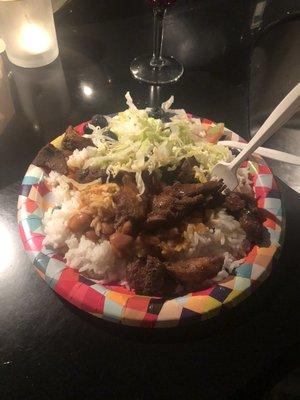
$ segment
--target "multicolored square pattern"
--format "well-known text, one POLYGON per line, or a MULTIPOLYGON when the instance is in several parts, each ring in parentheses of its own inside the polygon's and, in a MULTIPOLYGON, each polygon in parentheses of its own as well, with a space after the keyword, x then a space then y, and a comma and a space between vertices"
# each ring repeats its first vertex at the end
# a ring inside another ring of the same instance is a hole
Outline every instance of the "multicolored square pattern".
MULTIPOLYGON (((20 234, 25 249, 38 273, 49 285, 58 294, 75 306, 97 317, 127 325, 151 328, 168 327, 176 326, 197 320, 204 320, 216 316, 223 307, 233 307, 247 297, 270 273, 274 256, 278 249, 281 235, 282 214, 281 201, 277 186, 272 173, 261 158, 255 157, 253 161, 246 163, 253 178, 254 190, 260 206, 266 210, 268 215, 265 225, 270 232, 271 244, 268 248, 259 247, 255 246, 247 256, 242 264, 236 269, 234 274, 204 290, 188 294, 184 296, 167 300, 160 298, 137 295, 122 286, 103 285, 82 276, 75 270, 67 266, 64 260, 59 255, 43 246, 44 233, 42 223, 43 214, 51 204, 51 194, 44 181, 45 171, 31 164, 23 180, 18 203, 18 218, 20 234)), ((228 139, 241 140, 241 138, 230 131, 226 130, 228 139)), ((58 147, 61 141, 60 137, 51 142, 58 147)), ((83 123, 76 128, 81 135, 83 131, 83 123)))

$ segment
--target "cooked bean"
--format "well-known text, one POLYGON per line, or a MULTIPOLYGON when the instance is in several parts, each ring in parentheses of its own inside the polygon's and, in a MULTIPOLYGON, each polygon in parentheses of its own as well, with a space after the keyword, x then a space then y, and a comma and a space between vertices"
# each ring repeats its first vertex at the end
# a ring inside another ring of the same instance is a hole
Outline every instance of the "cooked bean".
POLYGON ((103 235, 107 235, 108 236, 112 235, 115 231, 113 224, 108 224, 110 223, 103 222, 101 225, 101 232, 103 235))
POLYGON ((76 214, 75 214, 69 219, 68 224, 69 229, 74 233, 82 233, 89 228, 90 224, 92 220, 92 216, 89 214, 81 212, 80 212, 76 214))
POLYGON ((110 236, 110 243, 118 250, 124 250, 128 248, 133 242, 133 238, 129 235, 117 232, 114 233, 114 234, 110 236))
POLYGON ((132 233, 132 222, 129 220, 125 222, 122 228, 122 233, 129 235, 132 233))
POLYGON ((89 230, 85 232, 85 236, 90 240, 94 242, 97 242, 98 238, 99 239, 94 230, 92 229, 90 230, 89 230))

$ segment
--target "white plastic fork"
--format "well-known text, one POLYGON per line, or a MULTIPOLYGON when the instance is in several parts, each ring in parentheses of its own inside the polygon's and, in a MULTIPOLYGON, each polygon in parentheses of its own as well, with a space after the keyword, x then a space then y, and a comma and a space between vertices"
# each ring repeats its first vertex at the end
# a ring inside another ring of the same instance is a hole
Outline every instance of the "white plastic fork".
MULTIPOLYGON (((300 156, 298 156, 285 152, 273 149, 262 147, 258 147, 253 154, 255 154, 263 156, 263 157, 295 165, 300 166, 300 156)), ((240 150, 245 148, 248 144, 248 143, 234 141, 226 140, 222 140, 217 143, 226 146, 230 148, 240 149, 240 150)))
POLYGON ((286 122, 300 109, 300 83, 298 83, 279 104, 270 115, 255 135, 241 152, 230 163, 220 162, 214 166, 211 172, 212 176, 223 180, 224 184, 231 190, 234 190, 238 185, 238 180, 236 174, 239 165, 262 144, 268 139, 286 122))

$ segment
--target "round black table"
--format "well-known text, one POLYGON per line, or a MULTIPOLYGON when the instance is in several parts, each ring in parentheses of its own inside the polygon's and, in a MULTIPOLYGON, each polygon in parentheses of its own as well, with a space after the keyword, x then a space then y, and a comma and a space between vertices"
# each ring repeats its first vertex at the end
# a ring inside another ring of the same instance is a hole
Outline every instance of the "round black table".
MULTIPOLYGON (((109 114, 125 108, 124 94, 128 89, 139 108, 155 102, 155 88, 135 82, 129 74, 129 63, 135 56, 151 50, 152 26, 151 8, 143 1, 87 1, 73 0, 55 14, 55 18, 60 51, 60 57, 49 66, 36 69, 24 69, 11 65, 3 53, 0 62, 0 399, 259 399, 298 363, 299 349, 300 248, 298 239, 300 220, 299 169, 272 162, 281 192, 285 211, 286 226, 284 244, 270 277, 253 295, 234 309, 223 313, 220 317, 206 322, 170 330, 147 330, 115 325, 83 314, 59 298, 36 274, 22 247, 16 220, 16 203, 22 177, 28 165, 40 147, 64 131, 68 124, 75 125, 97 113, 109 114)), ((161 88, 159 94, 162 101, 175 94, 175 108, 183 108, 197 115, 220 121, 247 139, 277 103, 300 79, 299 65, 300 5, 294 1, 258 1, 216 0, 188 1, 173 6, 166 19, 165 51, 181 60, 185 67, 184 75, 178 83, 161 88)), ((269 146, 300 154, 300 123, 298 114, 269 142, 269 146)))

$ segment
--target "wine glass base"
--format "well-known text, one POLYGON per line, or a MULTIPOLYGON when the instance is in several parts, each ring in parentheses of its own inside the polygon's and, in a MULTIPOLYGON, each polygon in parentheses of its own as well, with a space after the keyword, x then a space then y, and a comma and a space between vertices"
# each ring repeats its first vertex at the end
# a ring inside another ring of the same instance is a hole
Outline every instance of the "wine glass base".
POLYGON ((164 62, 161 67, 153 67, 149 64, 153 56, 147 55, 137 57, 133 60, 130 66, 130 70, 134 78, 140 81, 155 85, 160 85, 167 84, 175 82, 182 76, 184 69, 182 65, 173 57, 163 57, 164 62))

